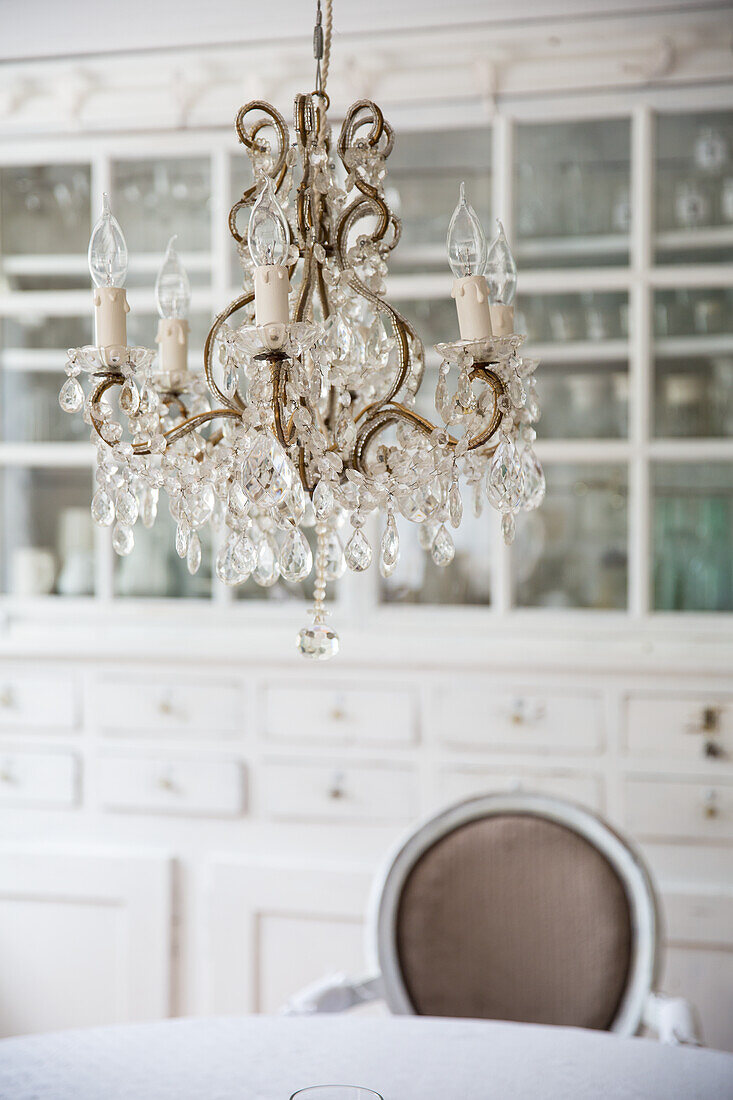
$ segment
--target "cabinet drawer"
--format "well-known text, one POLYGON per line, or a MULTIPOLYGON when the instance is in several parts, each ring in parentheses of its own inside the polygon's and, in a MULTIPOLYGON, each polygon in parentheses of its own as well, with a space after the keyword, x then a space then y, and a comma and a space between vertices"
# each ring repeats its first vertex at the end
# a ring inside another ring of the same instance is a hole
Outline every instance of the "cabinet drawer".
POLYGON ((628 697, 626 711, 626 750, 630 755, 662 757, 692 760, 708 759, 730 765, 733 761, 733 697, 680 695, 673 696, 638 695, 628 697))
POLYGON ((0 806, 11 807, 69 807, 75 805, 78 799, 78 785, 77 781, 78 763, 75 754, 62 752, 30 752, 10 750, 0 750, 0 806))
POLYGON ((416 738, 416 701, 414 693, 407 688, 373 685, 345 685, 320 683, 311 685, 282 686, 271 684, 264 689, 264 733, 267 738, 297 741, 327 741, 335 743, 407 744, 416 738))
POLYGON ((665 838, 720 840, 733 839, 733 785, 714 782, 628 777, 625 783, 625 825, 632 835, 665 838))
POLYGON ((444 804, 487 793, 515 791, 536 792, 569 800, 594 810, 603 810, 602 783, 599 776, 564 773, 538 772, 510 772, 480 769, 446 768, 439 774, 437 792, 440 803, 444 804))
POLYGON ((119 735, 149 731, 159 734, 168 731, 179 733, 188 731, 213 734, 241 730, 244 722, 244 691, 236 682, 203 679, 159 678, 149 680, 131 677, 102 677, 95 683, 93 692, 96 721, 101 731, 119 735))
POLYGON ((418 812, 418 791, 416 774, 408 768, 400 769, 358 764, 277 763, 272 762, 264 765, 261 772, 261 796, 264 813, 273 818, 316 821, 343 820, 380 823, 409 821, 418 812))
POLYGON ((601 697, 590 694, 566 694, 497 690, 489 682, 484 685, 473 684, 462 686, 458 683, 438 690, 436 711, 439 736, 447 744, 476 748, 496 748, 521 751, 527 749, 542 752, 598 752, 603 742, 601 697))
POLYGON ((33 727, 57 729, 73 729, 77 723, 76 691, 73 680, 60 675, 38 676, 29 676, 6 673, 0 668, 0 729, 8 729, 33 727))
POLYGON ((228 760, 157 757, 138 757, 109 753, 98 761, 98 786, 100 803, 105 809, 138 812, 194 814, 214 816, 232 816, 240 814, 244 808, 244 768, 241 762, 228 760))

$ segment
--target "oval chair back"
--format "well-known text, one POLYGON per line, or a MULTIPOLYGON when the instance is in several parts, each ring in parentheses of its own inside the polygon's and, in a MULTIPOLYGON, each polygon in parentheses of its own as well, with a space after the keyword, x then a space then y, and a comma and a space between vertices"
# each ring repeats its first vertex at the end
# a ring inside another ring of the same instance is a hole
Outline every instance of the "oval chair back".
POLYGON ((394 1013, 494 1019, 595 1028, 632 1036, 639 1029, 645 1004, 657 978, 659 922, 655 893, 647 869, 630 844, 590 811, 570 803, 534 793, 502 793, 477 797, 448 808, 413 831, 392 855, 375 885, 372 902, 370 947, 382 978, 384 998, 394 1013))

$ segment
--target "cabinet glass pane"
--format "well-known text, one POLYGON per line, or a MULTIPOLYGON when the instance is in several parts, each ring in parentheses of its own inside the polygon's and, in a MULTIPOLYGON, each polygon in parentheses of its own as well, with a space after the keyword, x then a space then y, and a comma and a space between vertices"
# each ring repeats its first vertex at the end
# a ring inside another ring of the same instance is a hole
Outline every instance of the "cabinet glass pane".
POLYGON ((456 555, 447 569, 436 566, 429 552, 422 549, 419 542, 420 531, 417 525, 398 518, 397 522, 400 536, 400 559, 392 576, 387 579, 380 578, 381 601, 388 603, 402 603, 432 605, 488 605, 491 601, 491 563, 492 525, 499 522, 494 512, 485 504, 483 515, 477 519, 473 513, 473 497, 462 484, 464 499, 464 518, 459 530, 449 529, 456 548, 456 555))
POLYGON ((488 235, 491 229, 491 130, 487 127, 461 130, 401 132, 396 138, 394 149, 387 161, 386 198, 393 211, 402 220, 402 238, 391 259, 391 268, 394 272, 409 269, 422 272, 430 268, 448 271, 445 241, 450 219, 457 203, 460 182, 465 181, 467 195, 488 235))
POLYGON ((704 464, 656 463, 652 469, 653 507, 653 571, 654 609, 664 611, 733 611, 733 467, 730 463, 704 464))
POLYGON ((515 250, 518 262, 525 267, 583 266, 627 264, 629 254, 629 232, 631 221, 630 192, 630 122, 624 119, 600 120, 543 124, 519 124, 516 131, 515 192, 515 250))
POLYGON ((89 504, 92 490, 92 476, 88 469, 60 469, 9 467, 0 471, 0 587, 4 592, 20 596, 38 596, 52 593, 73 596, 91 595, 94 581, 93 530, 89 504))
POLYGON ((24 263, 22 259, 44 255, 76 257, 78 261, 74 267, 78 276, 82 272, 81 263, 86 267, 85 259, 90 233, 90 168, 86 164, 32 166, 11 166, 0 168, 0 251, 3 257, 3 272, 11 279, 35 273, 44 276, 43 268, 31 262, 24 263))
POLYGON ((706 288, 680 291, 662 290, 655 293, 655 348, 654 367, 655 397, 654 435, 664 437, 733 437, 733 289, 706 288))
POLYGON ((63 371, 67 348, 89 345, 93 338, 93 309, 90 292, 90 310, 88 316, 80 317, 47 315, 35 310, 2 319, 3 362, 12 359, 18 362, 26 362, 38 350, 59 352, 58 362, 59 370, 63 371))
POLYGON ((682 263, 686 262, 729 261, 733 258, 733 111, 658 115, 656 129, 656 249, 658 262, 682 263))
POLYGON ((628 434, 629 378, 627 363, 585 361, 579 364, 569 363, 541 362, 537 372, 537 391, 541 409, 541 421, 538 427, 538 433, 542 439, 600 439, 626 438, 628 434))
POLYGON ((208 252, 211 248, 211 194, 210 161, 206 158, 189 158, 119 160, 112 167, 112 188, 114 212, 124 231, 130 253, 137 251, 142 253, 163 252, 171 235, 178 234, 177 247, 181 253, 196 251, 208 252))
POLYGON ((131 555, 124 557, 115 557, 114 590, 117 596, 130 598, 209 597, 211 593, 212 559, 210 532, 207 528, 199 532, 202 548, 202 562, 196 575, 189 574, 186 561, 178 557, 175 547, 175 524, 168 512, 167 497, 161 492, 160 509, 153 528, 146 529, 139 520, 134 527, 135 544, 131 555))
POLYGON ((0 442, 82 442, 89 439, 90 428, 84 423, 81 415, 70 415, 61 410, 58 400, 59 391, 64 380, 63 372, 60 367, 57 371, 23 371, 0 369, 0 442))
POLYGON ((515 319, 515 331, 527 333, 530 344, 566 344, 587 341, 593 344, 594 354, 602 356, 606 342, 626 340, 629 329, 629 314, 628 297, 624 292, 586 292, 582 293, 518 295, 515 319))
POLYGON ((617 464, 545 464, 547 494, 541 509, 518 517, 515 543, 511 551, 514 603, 523 607, 625 609, 627 605, 627 468, 617 464))

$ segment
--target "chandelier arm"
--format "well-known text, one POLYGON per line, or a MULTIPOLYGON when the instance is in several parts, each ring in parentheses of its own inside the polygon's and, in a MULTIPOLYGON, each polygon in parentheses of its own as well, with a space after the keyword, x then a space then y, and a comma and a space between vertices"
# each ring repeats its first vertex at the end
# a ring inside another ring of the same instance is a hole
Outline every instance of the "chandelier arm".
MULTIPOLYGON (((428 419, 399 403, 391 401, 371 405, 372 412, 367 416, 358 433, 354 449, 353 466, 366 474, 365 457, 368 447, 381 432, 394 423, 401 422, 407 423, 427 436, 431 436, 438 426, 428 419)), ((468 452, 481 448, 495 435, 501 423, 503 412, 501 405, 501 398, 506 392, 506 387, 500 377, 486 365, 476 363, 470 372, 471 379, 480 378, 490 386, 494 394, 494 407, 489 424, 469 440, 467 448, 468 452)), ((454 450, 459 441, 446 432, 448 437, 445 446, 454 450)))
MULTIPOLYGON (((227 408, 213 410, 193 416, 163 433, 166 442, 171 443, 209 422, 219 418, 229 418, 240 419, 240 412, 227 408)), ((95 431, 102 442, 110 446, 102 434, 103 421, 94 414, 93 409, 108 390, 114 386, 124 384, 126 378, 121 374, 114 373, 105 376, 93 392, 90 399, 90 418, 95 431)), ((147 444, 133 444, 132 448, 134 455, 149 455, 153 453, 147 444)))
POLYGON ((237 390, 230 398, 220 390, 213 376, 212 360, 214 344, 219 330, 229 317, 239 309, 251 303, 254 299, 254 292, 248 292, 233 300, 215 319, 207 335, 204 350, 204 371, 207 384, 210 390, 222 403, 240 414, 244 411, 245 405, 237 390))
MULTIPOLYGON (((239 140, 251 154, 257 151, 264 152, 267 147, 256 139, 261 130, 271 126, 277 135, 277 151, 273 168, 268 173, 274 181, 276 194, 279 190, 287 174, 287 152, 289 145, 289 131, 283 116, 270 104, 262 100, 253 100, 241 107, 237 115, 235 126, 239 140), (246 116, 252 111, 261 111, 266 117, 255 122, 249 131, 244 123, 246 116)), ((258 191, 259 183, 256 179, 254 184, 243 193, 241 197, 231 208, 228 221, 231 235, 240 244, 244 244, 246 236, 239 233, 236 223, 239 211, 244 207, 251 206, 258 191)))

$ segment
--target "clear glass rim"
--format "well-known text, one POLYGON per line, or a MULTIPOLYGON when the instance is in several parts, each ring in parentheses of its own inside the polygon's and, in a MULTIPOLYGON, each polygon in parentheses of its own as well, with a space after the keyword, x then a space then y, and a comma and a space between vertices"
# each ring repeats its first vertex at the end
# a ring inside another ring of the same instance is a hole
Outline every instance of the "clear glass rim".
POLYGON ((308 1086, 295 1092, 290 1096, 289 1100, 298 1100, 298 1098, 306 1098, 323 1090, 340 1089, 346 1089, 351 1090, 359 1094, 365 1098, 374 1098, 374 1100, 383 1100, 383 1097, 378 1093, 366 1087, 348 1084, 321 1084, 323 1085, 308 1086))

